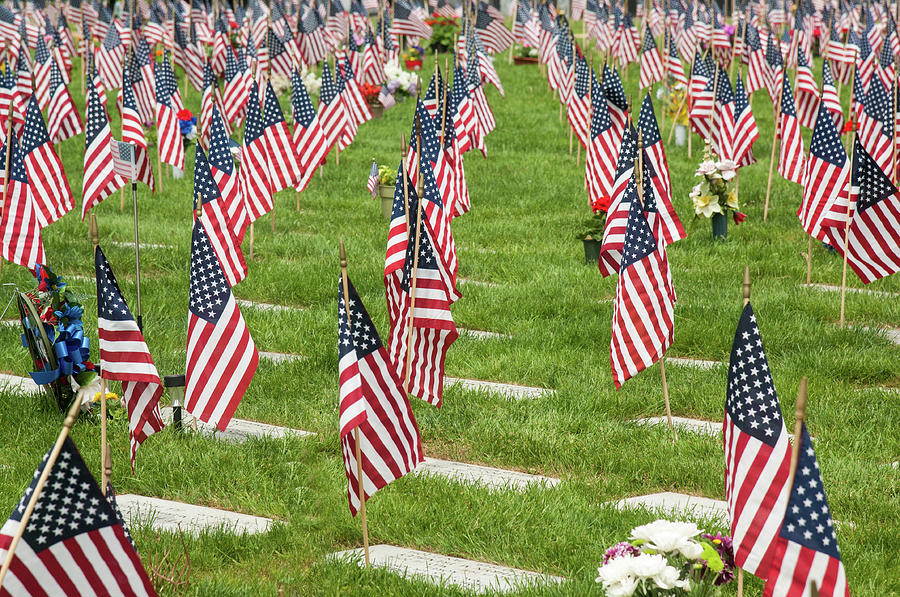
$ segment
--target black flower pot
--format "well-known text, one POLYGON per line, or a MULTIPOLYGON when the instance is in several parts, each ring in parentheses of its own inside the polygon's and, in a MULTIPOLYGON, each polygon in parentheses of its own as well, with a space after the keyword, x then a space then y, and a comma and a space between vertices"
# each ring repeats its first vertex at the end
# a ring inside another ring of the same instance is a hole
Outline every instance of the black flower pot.
POLYGON ((727 216, 722 213, 714 213, 711 218, 712 232, 714 240, 727 240, 727 216))
POLYGON ((589 265, 592 264, 598 264, 601 247, 601 241, 589 237, 582 240, 583 241, 585 256, 585 263, 589 265))

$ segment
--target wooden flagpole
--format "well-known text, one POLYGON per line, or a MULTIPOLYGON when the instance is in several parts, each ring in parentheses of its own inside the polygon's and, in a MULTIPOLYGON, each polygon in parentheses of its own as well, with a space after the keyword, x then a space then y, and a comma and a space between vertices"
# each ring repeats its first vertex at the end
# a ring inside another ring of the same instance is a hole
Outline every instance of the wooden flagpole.
MULTIPOLYGON (((107 472, 106 452, 107 440, 107 415, 106 392, 106 381, 101 370, 100 383, 100 422, 101 426, 100 441, 101 465, 101 491, 104 496, 106 495, 106 486, 108 481, 107 472)), ((96 214, 91 214, 89 223, 92 242, 95 256, 99 245, 99 234, 96 214)))
POLYGON ((4 578, 12 563, 17 545, 25 531, 39 497, 54 466, 64 443, 74 423, 80 408, 80 401, 75 398, 70 407, 59 435, 48 457, 34 490, 31 495, 19 525, 9 545, 5 560, 0 571, 0 586, 2 586, 4 578))
MULTIPOLYGON (((643 172, 643 147, 642 132, 638 129, 638 145, 635 163, 635 173, 634 173, 637 190, 638 201, 643 205, 643 193, 644 189, 643 172)), ((662 388, 668 424, 673 433, 673 444, 678 438, 678 434, 673 422, 671 410, 667 382, 664 365, 665 353, 660 358, 659 362, 662 388)))
MULTIPOLYGON (((742 289, 743 291, 743 306, 746 307, 750 301, 751 290, 750 271, 749 266, 745 266, 744 272, 742 289)), ((738 597, 743 597, 744 572, 743 568, 738 567, 737 576, 737 593, 738 597)))
POLYGON ((767 216, 769 205, 772 180, 776 155, 776 147, 779 142, 778 135, 779 123, 782 109, 784 80, 786 75, 786 69, 782 67, 782 76, 778 93, 778 100, 776 106, 776 112, 773 133, 772 149, 771 151, 766 196, 764 207, 764 212, 763 221, 767 221, 767 216))
POLYGON ((845 308, 846 286, 848 258, 849 244, 849 231, 851 215, 852 199, 852 180, 856 157, 855 144, 857 133, 854 131, 851 137, 852 149, 850 164, 850 170, 851 174, 849 182, 850 190, 848 194, 848 203, 846 213, 846 218, 844 232, 843 258, 842 275, 840 302, 840 315, 839 324, 842 329, 845 323, 845 308))
MULTIPOLYGON (((691 130, 690 117, 691 105, 692 101, 691 94, 691 90, 693 82, 693 75, 694 65, 697 53, 695 48, 694 54, 691 59, 691 64, 688 82, 688 86, 686 91, 684 100, 687 104, 688 114, 688 124, 687 128, 688 146, 688 158, 692 159, 692 145, 693 131, 691 130)), ((677 119, 673 119, 673 129, 674 131, 674 126, 677 119)), ((680 113, 680 107, 678 111, 676 114, 680 113)))
MULTIPOLYGON (((366 503, 364 490, 363 471, 361 449, 361 441, 362 437, 357 426, 354 430, 355 453, 358 482, 358 489, 360 505, 359 511, 361 515, 361 522, 363 538, 366 568, 370 565, 369 541, 368 535, 366 511, 366 503)), ((348 328, 352 330, 351 312, 349 306, 350 296, 347 269, 347 260, 343 240, 344 239, 340 239, 340 263, 343 291, 345 299, 348 328)))
POLYGON ((805 417, 808 381, 806 375, 801 379, 795 409, 795 418, 794 433, 789 476, 787 484, 788 490, 791 491, 794 480, 802 442, 802 428, 805 417))

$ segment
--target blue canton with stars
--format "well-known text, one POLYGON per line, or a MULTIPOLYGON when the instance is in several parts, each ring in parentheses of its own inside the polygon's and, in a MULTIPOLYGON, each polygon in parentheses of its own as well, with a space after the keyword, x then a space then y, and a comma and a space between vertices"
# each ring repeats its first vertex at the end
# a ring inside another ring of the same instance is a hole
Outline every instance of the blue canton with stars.
POLYGON ((229 138, 225 130, 223 121, 217 107, 214 105, 211 123, 210 144, 208 158, 208 163, 219 171, 231 175, 234 170, 234 161, 230 149, 229 138))
POLYGON ((298 71, 294 69, 291 76, 291 81, 292 93, 291 97, 293 113, 295 124, 300 126, 305 129, 309 127, 317 114, 308 93, 301 79, 298 71))
POLYGON ((192 314, 214 325, 218 322, 230 296, 231 291, 217 258, 212 248, 208 237, 199 219, 194 222, 192 238, 189 309, 192 314))
MULTIPOLYGON (((418 276, 424 270, 438 270, 438 265, 436 255, 427 228, 422 221, 418 222, 418 201, 411 196, 409 208, 410 223, 407 249, 404 263, 401 287, 405 293, 409 293, 411 288, 415 254, 410 249, 416 246, 416 230, 417 226, 421 227, 418 249, 418 276)), ((423 212, 422 218, 426 217, 423 212)))
POLYGON ((574 89, 579 98, 582 99, 586 97, 590 89, 590 80, 591 70, 586 60, 583 55, 579 54, 575 60, 575 80, 574 89))
MULTIPOLYGON (((85 464, 72 439, 67 437, 42 490, 22 537, 24 541, 36 551, 47 549, 58 543, 85 533, 116 525, 118 521, 114 513, 85 464)), ((46 465, 50 452, 48 451, 19 503, 10 516, 10 520, 21 521, 31 496, 46 465)))
POLYGON ((604 64, 603 77, 603 83, 605 95, 607 100, 620 109, 624 111, 628 109, 628 100, 618 74, 615 70, 604 64))
POLYGON ((784 538, 808 548, 828 555, 839 560, 840 556, 833 520, 824 489, 819 467, 810 436, 804 423, 802 427, 802 442, 800 447, 794 481, 780 535, 784 538))
POLYGON ((97 285, 98 309, 98 316, 107 320, 122 321, 133 321, 132 315, 122 295, 116 278, 102 250, 98 247, 95 252, 95 269, 97 285))
POLYGON ((635 160, 637 156, 637 135, 633 126, 630 122, 626 130, 625 130, 619 152, 617 167, 614 180, 619 178, 634 168, 635 160))
POLYGON ((280 105, 270 82, 267 83, 264 101, 264 105, 263 126, 267 128, 285 122, 284 116, 280 105))
POLYGON ((638 128, 642 135, 642 141, 645 148, 651 146, 661 141, 661 137, 654 111, 652 102, 649 92, 644 98, 639 112, 638 121, 638 128))
POLYGON ((41 146, 50 142, 49 135, 36 99, 33 94, 29 101, 22 139, 22 152, 28 153, 41 146))
POLYGON ((644 212, 650 213, 654 213, 658 212, 658 207, 656 201, 656 196, 653 188, 653 180, 658 177, 655 169, 648 158, 647 151, 642 149, 642 174, 643 196, 643 204, 644 212))
POLYGON ((88 85, 87 116, 86 115, 85 133, 86 147, 89 147, 105 129, 109 127, 109 123, 108 119, 97 92, 93 85, 88 85))
POLYGON ((595 139, 611 128, 612 123, 607 104, 603 86, 593 72, 591 72, 591 90, 592 112, 590 131, 591 139, 595 139))
MULTIPOLYGON (((421 126, 422 156, 421 155, 422 163, 425 164, 426 160, 430 163, 436 163, 439 159, 441 148, 433 120, 430 116, 422 101, 418 99, 416 109, 416 115, 421 126)), ((418 132, 416 119, 413 122, 409 145, 410 149, 415 150, 417 146, 418 132)))
POLYGON ((892 117, 892 109, 890 96, 879 77, 873 77, 869 85, 866 96, 865 109, 866 113, 881 123, 883 128, 890 132, 892 117))
POLYGON ((254 81, 251 86, 251 90, 248 96, 246 119, 244 135, 244 145, 248 146, 263 136, 264 132, 263 118, 259 104, 257 100, 259 96, 258 82, 254 81))
POLYGON ((735 98, 729 78, 725 70, 720 68, 718 72, 718 82, 716 88, 717 102, 723 105, 733 102, 735 98))
POLYGON ((330 66, 326 61, 322 69, 320 93, 320 106, 331 104, 337 95, 337 90, 330 66))
POLYGON ((814 156, 827 162, 836 167, 842 168, 846 164, 847 156, 830 113, 824 102, 820 102, 816 125, 810 143, 810 155, 814 156))
POLYGON ((782 110, 781 108, 782 115, 796 118, 796 112, 792 94, 789 77, 785 76, 783 78, 783 87, 781 100, 782 110))
MULTIPOLYGON (((404 192, 402 161, 398 168, 395 185, 392 212, 392 221, 399 218, 405 220, 404 192)), ((411 201, 417 201, 417 196, 413 185, 408 176, 406 178, 406 193, 411 201)))
POLYGON ((656 44, 652 36, 651 32, 648 27, 645 31, 643 43, 641 49, 642 54, 656 49, 656 44))
POLYGON ((634 178, 632 177, 629 181, 624 192, 624 201, 628 201, 630 205, 628 218, 623 246, 621 268, 622 272, 628 267, 653 253, 658 247, 657 242, 651 231, 645 215, 638 199, 634 178))
POLYGON ((897 193, 897 189, 877 163, 864 148, 857 137, 854 148, 855 155, 853 159, 854 167, 851 176, 851 185, 857 194, 856 207, 857 211, 861 212, 897 193))
MULTIPOLYGON (((14 135, 12 137, 12 151, 9 168, 10 170, 10 180, 14 180, 23 184, 28 184, 28 178, 23 159, 23 154, 14 135)), ((5 164, 6 156, 6 152, 7 144, 4 144, 2 153, 0 153, 0 158, 5 164)))
POLYGON ((760 333, 752 306, 748 303, 744 308, 735 335, 730 360, 725 409, 733 423, 743 432, 768 445, 774 447, 784 426, 781 409, 765 354, 760 333))
POLYGON ((198 143, 196 149, 193 198, 195 210, 200 202, 207 204, 220 198, 220 192, 212 176, 206 154, 198 143))
POLYGON ((374 325, 351 281, 348 278, 350 313, 350 319, 352 323, 352 331, 348 323, 342 279, 338 278, 338 328, 339 336, 338 340, 339 354, 341 358, 355 349, 357 358, 361 359, 382 348, 382 343, 374 325))

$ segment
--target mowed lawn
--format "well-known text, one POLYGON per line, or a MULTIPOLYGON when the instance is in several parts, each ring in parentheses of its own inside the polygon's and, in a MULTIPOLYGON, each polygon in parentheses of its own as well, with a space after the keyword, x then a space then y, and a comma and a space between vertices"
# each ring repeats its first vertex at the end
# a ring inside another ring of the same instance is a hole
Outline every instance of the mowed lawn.
MULTIPOLYGON (((495 60, 507 95, 487 90, 498 128, 487 139, 488 159, 472 151, 464 159, 473 210, 453 223, 462 278, 493 283, 489 287, 464 281, 453 313, 457 326, 506 334, 510 339, 460 338, 447 354, 447 375, 553 388, 555 395, 518 401, 450 386, 441 409, 413 400, 426 455, 549 475, 564 480, 557 488, 494 492, 433 478, 405 477, 376 494, 368 506, 370 542, 394 544, 564 576, 567 583, 535 594, 600 593, 594 580, 604 549, 653 516, 604 508, 604 503, 644 493, 674 491, 724 499, 722 440, 683 432, 674 446, 667 430, 635 427, 629 419, 665 413, 658 365, 613 391, 608 348, 615 282, 585 263, 577 227, 589 214, 581 164, 569 152, 568 128, 559 120, 559 105, 536 66, 511 66, 504 54, 495 60)), ((388 225, 364 187, 372 159, 395 168, 401 156, 400 134, 409 135, 414 101, 406 101, 364 126, 336 167, 334 157, 300 197, 285 191, 276 198, 274 232, 267 217, 255 223, 255 255, 248 278, 233 290, 238 298, 295 307, 297 311, 271 312, 242 309, 259 350, 303 354, 303 361, 276 365, 263 360, 236 416, 313 431, 315 438, 252 441, 238 445, 167 431, 150 438, 138 452, 136 474, 130 473, 127 421, 118 407, 109 428, 116 491, 161 497, 270 517, 279 522, 269 533, 248 538, 218 532, 186 540, 191 565, 190 586, 178 590, 160 583, 163 594, 272 595, 282 586, 286 594, 455 595, 461 592, 328 561, 327 553, 363 545, 359 522, 349 514, 337 426, 337 325, 338 239, 345 239, 351 277, 385 341, 389 333, 382 275, 388 225)), ((900 473, 889 464, 900 459, 899 395, 878 388, 900 385, 900 349, 874 329, 900 326, 899 297, 848 294, 846 329, 838 328, 839 294, 805 288, 807 238, 795 217, 802 189, 775 176, 768 222, 762 220, 772 136, 772 102, 758 91, 752 105, 762 134, 754 149, 759 163, 740 172, 740 202, 749 219, 738 228, 730 223, 727 243, 712 242, 709 221, 696 222, 688 195, 703 146, 695 136, 693 160, 681 146, 667 145, 676 208, 690 235, 668 250, 677 295, 675 341, 668 355, 727 361, 741 306, 741 272, 750 266, 753 302, 789 431, 800 378, 809 376, 808 425, 816 447, 851 587, 857 596, 900 593, 896 538, 900 531, 900 473)), ((161 245, 141 251, 145 335, 161 375, 183 373, 185 360, 193 161, 192 147, 184 180, 165 179, 163 193, 139 188, 141 242, 161 245)), ((26 396, 0 393, 0 515, 12 510, 58 432, 63 417, 26 396)), ((87 224, 80 220, 83 135, 64 143, 62 153, 77 208, 43 232, 49 263, 63 277, 94 275, 87 224)), ((666 368, 673 414, 721 421, 725 399, 726 367, 701 371, 671 364, 666 368)), ((136 301, 130 194, 122 212, 118 193, 97 208, 102 245, 134 310, 136 301)), ((132 530, 145 563, 182 548, 178 536, 139 525, 132 530)), ((30 362, 15 328, 1 326, 0 371, 25 375, 30 362)), ((99 424, 80 420, 71 433, 95 475, 100 475, 99 424)), ((815 244, 812 281, 840 285, 842 261, 815 244)), ((85 294, 85 327, 97 361, 95 289, 88 280, 73 280, 70 287, 85 294)), ((5 262, 1 280, 32 288, 29 272, 5 262)), ((870 288, 900 294, 900 277, 870 284, 870 288)), ((626 86, 639 106, 636 64, 626 86)), ((199 95, 192 91, 185 100, 198 114, 199 95)), ((761 582, 748 578, 748 594, 759 594, 761 582)), ((705 530, 728 530, 714 521, 703 521, 705 530)), ((76 71, 72 92, 83 107, 76 71)), ((851 270, 848 284, 862 287, 851 270)), ((1 288, 4 306, 12 289, 1 288)))

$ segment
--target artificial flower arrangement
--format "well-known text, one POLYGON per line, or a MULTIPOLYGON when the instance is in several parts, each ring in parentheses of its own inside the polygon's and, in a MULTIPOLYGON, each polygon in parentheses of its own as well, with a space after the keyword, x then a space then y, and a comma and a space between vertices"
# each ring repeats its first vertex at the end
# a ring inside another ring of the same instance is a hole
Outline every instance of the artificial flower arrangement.
POLYGON ((424 49, 418 45, 413 45, 405 50, 402 55, 405 65, 408 70, 417 71, 422 68, 424 56, 424 49))
POLYGON ((378 181, 379 185, 384 185, 394 187, 396 183, 397 176, 396 169, 393 169, 389 166, 378 166, 378 181))
POLYGON ((515 56, 522 58, 537 58, 539 54, 537 48, 526 44, 517 47, 515 51, 515 56))
POLYGON ((673 86, 669 89, 666 107, 666 119, 683 126, 688 126, 688 114, 686 98, 686 87, 680 83, 673 86))
POLYGON ((197 136, 197 119, 190 110, 183 108, 176 114, 179 122, 180 131, 186 142, 195 139, 197 136))
POLYGON ((698 166, 695 176, 702 178, 701 182, 694 186, 690 194, 695 210, 695 218, 702 216, 710 218, 717 214, 725 215, 730 209, 735 223, 739 224, 744 221, 747 215, 737 211, 739 207, 733 184, 737 166, 732 160, 719 160, 707 142, 704 148, 703 159, 698 166))
POLYGON ((393 59, 385 64, 386 85, 388 93, 394 97, 395 101, 401 101, 407 97, 415 95, 419 86, 418 76, 408 71, 402 69, 397 59, 393 59))
POLYGON ((630 541, 617 543, 605 551, 602 565, 598 569, 597 583, 601 583, 607 597, 629 597, 686 596, 705 597, 717 595, 720 587, 733 581, 735 567, 732 540, 728 535, 703 533, 693 522, 658 520, 652 523, 632 528, 630 541))
POLYGON ((592 199, 590 204, 593 215, 582 222, 581 232, 575 235, 578 240, 595 240, 599 241, 602 239, 606 222, 607 214, 611 201, 609 197, 601 197, 596 199, 592 199))
POLYGON ((363 83, 360 87, 360 91, 368 104, 374 104, 378 102, 378 96, 380 92, 381 88, 380 86, 367 83, 363 83))
MULTIPOLYGON (((80 400, 83 411, 91 411, 100 389, 99 368, 90 361, 90 340, 85 336, 82 322, 83 308, 79 296, 70 289, 61 276, 57 276, 49 267, 38 265, 34 273, 38 283, 36 289, 24 293, 34 308, 47 336, 58 364, 56 369, 48 370, 46 362, 35 362, 36 371, 30 372, 31 376, 38 385, 50 385, 58 408, 66 411, 74 398, 80 400)), ((39 330, 34 330, 36 337, 39 330)))
POLYGON ((290 90, 291 86, 290 78, 278 73, 272 73, 269 80, 277 97, 280 96, 284 93, 290 90))

